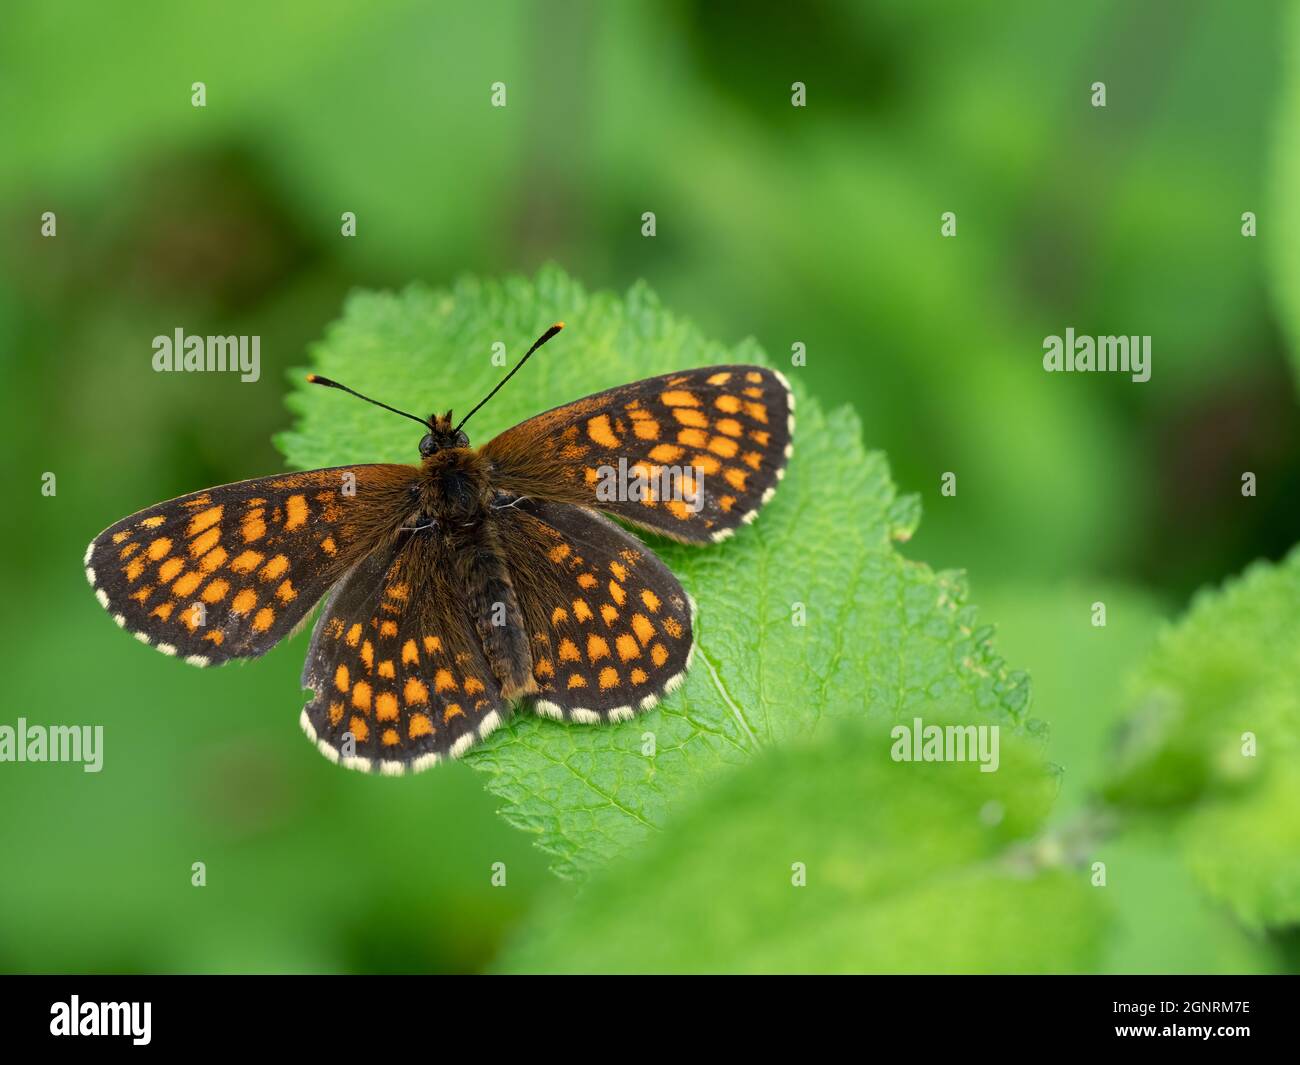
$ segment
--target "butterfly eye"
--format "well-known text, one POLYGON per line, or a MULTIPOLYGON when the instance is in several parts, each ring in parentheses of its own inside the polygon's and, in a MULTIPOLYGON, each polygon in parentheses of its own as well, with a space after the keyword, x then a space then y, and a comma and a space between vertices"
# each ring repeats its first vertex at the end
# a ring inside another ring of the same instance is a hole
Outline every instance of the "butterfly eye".
POLYGON ((439 449, 437 442, 432 434, 426 434, 420 442, 419 447, 420 454, 425 458, 437 452, 439 449))
POLYGON ((467 434, 460 430, 457 429, 453 446, 460 448, 469 447, 469 440, 467 434))

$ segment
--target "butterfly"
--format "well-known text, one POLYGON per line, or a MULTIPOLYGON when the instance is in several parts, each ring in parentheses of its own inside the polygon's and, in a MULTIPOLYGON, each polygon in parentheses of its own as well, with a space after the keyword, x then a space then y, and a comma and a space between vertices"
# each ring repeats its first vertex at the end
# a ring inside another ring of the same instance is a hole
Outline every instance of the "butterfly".
POLYGON ((308 381, 343 391, 421 424, 420 464, 364 464, 273 475, 202 490, 140 511, 105 529, 85 551, 86 574, 98 600, 118 624, 146 645, 200 667, 260 656, 299 628, 322 599, 301 679, 314 694, 301 713, 301 727, 326 757, 351 768, 399 776, 460 755, 499 726, 517 703, 556 720, 589 724, 623 721, 649 708, 683 681, 694 651, 694 602, 651 548, 614 520, 691 545, 723 541, 771 499, 792 451, 794 397, 782 373, 755 365, 716 366, 654 377, 601 392, 531 417, 474 450, 463 426, 561 327, 548 329, 485 398, 454 426, 451 412, 422 419, 313 373, 308 381))

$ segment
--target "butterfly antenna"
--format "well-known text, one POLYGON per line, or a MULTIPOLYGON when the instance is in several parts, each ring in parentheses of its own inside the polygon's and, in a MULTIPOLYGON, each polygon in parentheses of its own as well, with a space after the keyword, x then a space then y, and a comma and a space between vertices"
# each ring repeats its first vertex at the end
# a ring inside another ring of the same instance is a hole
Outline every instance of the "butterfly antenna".
POLYGON ((564 328, 564 322, 557 322, 547 329, 533 344, 515 366, 460 422, 456 427, 457 432, 465 424, 474 413, 488 402, 524 364, 532 354, 564 328))
POLYGON ((308 382, 340 390, 394 413, 404 416, 419 423, 427 429, 431 428, 430 423, 426 420, 395 408, 366 396, 331 379, 312 373, 307 376, 308 382))

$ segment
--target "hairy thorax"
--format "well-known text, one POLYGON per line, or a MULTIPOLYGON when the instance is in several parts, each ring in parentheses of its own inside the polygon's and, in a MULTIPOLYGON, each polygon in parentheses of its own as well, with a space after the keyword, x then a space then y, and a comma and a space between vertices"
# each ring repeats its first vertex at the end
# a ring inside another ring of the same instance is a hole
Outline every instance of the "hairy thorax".
POLYGON ((482 456, 467 448, 452 448, 439 451, 423 460, 418 496, 419 516, 422 520, 451 525, 477 525, 487 515, 492 495, 488 462, 482 456))

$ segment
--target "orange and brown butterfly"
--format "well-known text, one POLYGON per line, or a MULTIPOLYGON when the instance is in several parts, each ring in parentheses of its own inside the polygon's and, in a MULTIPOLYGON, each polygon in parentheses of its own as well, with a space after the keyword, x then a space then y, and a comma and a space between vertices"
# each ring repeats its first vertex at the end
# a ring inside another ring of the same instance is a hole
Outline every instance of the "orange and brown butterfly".
POLYGON ((323 598, 301 680, 315 695, 302 711, 301 726, 328 758, 353 768, 400 775, 460 754, 499 725, 517 703, 555 719, 589 724, 626 720, 678 686, 692 662, 694 603, 668 568, 644 543, 599 511, 639 528, 693 545, 721 541, 753 517, 772 495, 791 454, 794 399, 782 374, 756 365, 715 366, 651 378, 602 392, 537 415, 472 450, 462 426, 561 326, 549 328, 502 381, 457 425, 448 414, 421 419, 313 374, 309 380, 350 393, 422 424, 419 465, 369 464, 276 475, 211 488, 147 508, 107 528, 86 549, 85 571, 98 599, 120 627, 161 652, 201 667, 260 656, 295 630, 323 598), (602 493, 605 476, 616 469, 635 475, 643 493, 602 493))

